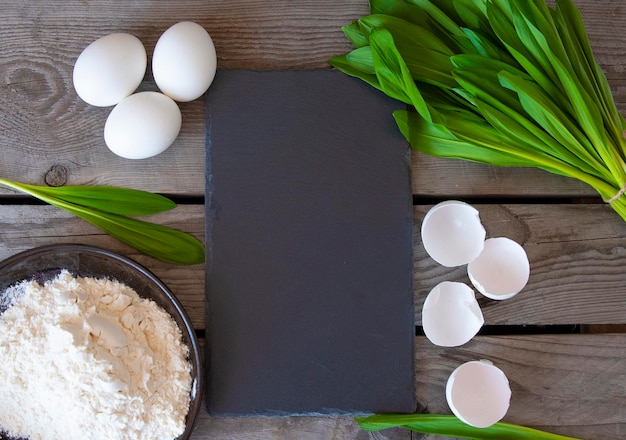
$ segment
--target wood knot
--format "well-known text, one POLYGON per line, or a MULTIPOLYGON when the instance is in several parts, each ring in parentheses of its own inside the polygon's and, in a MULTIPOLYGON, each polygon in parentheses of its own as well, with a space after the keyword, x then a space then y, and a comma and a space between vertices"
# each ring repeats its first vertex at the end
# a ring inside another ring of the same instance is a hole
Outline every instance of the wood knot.
POLYGON ((68 173, 67 169, 61 165, 54 165, 45 173, 44 180, 47 185, 53 187, 57 187, 65 185, 67 183, 68 173))

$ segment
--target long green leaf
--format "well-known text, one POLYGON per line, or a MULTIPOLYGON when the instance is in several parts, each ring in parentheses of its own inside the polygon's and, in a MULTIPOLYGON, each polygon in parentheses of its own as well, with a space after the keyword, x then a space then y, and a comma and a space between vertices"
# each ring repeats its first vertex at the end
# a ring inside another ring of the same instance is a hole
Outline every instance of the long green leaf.
POLYGON ((556 11, 556 26, 568 54, 573 60, 572 64, 578 76, 590 79, 595 90, 594 94, 603 112, 603 117, 615 144, 621 146, 622 159, 626 159, 626 152, 624 148, 624 139, 622 134, 624 128, 623 118, 617 109, 606 76, 594 58, 580 13, 570 0, 558 0, 556 11))
POLYGON ((195 237, 178 230, 163 226, 114 214, 103 214, 90 210, 68 204, 53 204, 67 211, 103 230, 113 237, 145 254, 156 258, 162 261, 175 264, 194 264, 203 263, 205 256, 205 248, 195 237))
POLYGON ((509 64, 516 64, 515 59, 501 46, 493 42, 487 37, 478 33, 477 31, 467 28, 463 28, 463 31, 473 46, 475 47, 477 54, 485 57, 489 57, 495 60, 500 60, 509 64))
MULTIPOLYGON (((562 63, 568 63, 568 55, 559 37, 555 22, 553 18, 553 11, 547 5, 544 0, 514 0, 515 7, 514 12, 521 22, 524 22, 526 29, 531 32, 529 36, 534 39, 534 43, 538 46, 540 50, 545 47, 546 42, 550 43, 551 50, 552 54, 547 57, 556 56, 562 63)), ((539 58, 546 58, 540 55, 539 58)))
POLYGON ((424 10, 431 18, 435 22, 443 29, 450 34, 462 41, 465 36, 460 26, 454 19, 450 17, 450 9, 449 7, 447 13, 430 0, 408 0, 406 2, 417 6, 424 10))
POLYGON ((523 118, 516 118, 514 114, 510 116, 483 102, 478 102, 479 107, 491 125, 500 133, 512 141, 517 142, 518 153, 523 153, 534 160, 537 167, 551 172, 578 179, 592 185, 600 185, 604 176, 600 170, 596 170, 564 148, 552 138, 532 124, 527 123, 523 118))
POLYGON ((413 5, 396 0, 370 0, 370 8, 371 14, 383 14, 404 19, 411 23, 424 27, 428 27, 430 19, 424 10, 413 5))
POLYGON ((535 4, 526 0, 514 2, 517 7, 516 22, 521 26, 518 28, 528 32, 527 47, 533 46, 528 40, 534 40, 536 57, 544 67, 546 71, 550 70, 550 74, 556 76, 553 80, 561 85, 571 104, 573 111, 572 115, 577 121, 618 183, 626 182, 626 175, 618 154, 611 146, 608 135, 604 128, 604 119, 601 109, 602 101, 595 88, 586 74, 576 75, 577 70, 572 67, 569 56, 565 51, 558 34, 547 12, 547 6, 543 5, 543 12, 539 11, 535 4))
POLYGON ((570 109, 571 104, 564 95, 564 91, 544 72, 539 63, 524 45, 517 32, 510 12, 507 13, 505 6, 508 2, 498 3, 490 2, 488 5, 488 17, 494 31, 503 45, 504 45, 519 64, 538 84, 564 108, 570 109))
POLYGON ((499 422, 487 428, 476 428, 466 424, 454 416, 448 415, 414 414, 410 415, 375 415, 365 418, 357 418, 356 420, 363 430, 376 431, 396 427, 400 427, 421 433, 441 435, 474 440, 581 440, 575 438, 560 435, 504 422, 499 422))
POLYGON ((375 75, 375 71, 372 51, 371 47, 368 45, 355 49, 347 54, 345 59, 348 64, 354 68, 365 74, 370 75, 375 75))
POLYGON ((523 148, 517 143, 485 123, 483 119, 477 119, 471 112, 439 113, 442 123, 438 124, 429 123, 413 112, 397 110, 393 114, 400 131, 414 149, 433 156, 467 160, 487 164, 496 164, 503 166, 536 167, 552 173, 568 177, 577 178, 595 188, 604 198, 613 194, 617 191, 610 185, 592 175, 585 174, 570 165, 548 155, 542 154, 527 147, 523 148))
MULTIPOLYGON (((530 152, 535 151, 538 156, 548 155, 557 160, 561 161, 592 174, 599 172, 594 169, 593 165, 598 163, 588 163, 581 159, 580 155, 587 152, 581 147, 574 153, 557 141, 549 134, 541 124, 537 125, 528 116, 528 106, 524 107, 520 99, 523 95, 515 88, 516 93, 502 86, 500 77, 504 76, 512 82, 531 85, 535 84, 523 79, 525 75, 516 76, 514 68, 501 71, 481 68, 481 63, 477 62, 475 67, 468 67, 454 70, 455 78, 464 88, 474 96, 473 100, 489 123, 506 136, 517 141, 520 148, 524 148, 530 152)), ((499 66, 499 63, 493 61, 485 65, 499 66)), ((537 86, 536 95, 543 91, 537 86)), ((524 91, 530 95, 527 87, 524 91)), ((605 177, 601 173, 598 177, 605 177)))
MULTIPOLYGON (((566 146, 574 155, 573 159, 579 158, 584 160, 587 164, 598 172, 606 170, 601 158, 589 140, 564 112, 554 103, 536 83, 521 78, 504 71, 499 74, 499 80, 502 85, 513 90, 518 94, 521 105, 530 117, 534 120, 561 145, 566 146)), ((606 177, 606 173, 602 172, 602 176, 606 177)), ((560 145, 555 147, 560 149, 560 145)))
POLYGON ((466 28, 483 31, 484 32, 490 30, 490 27, 487 16, 487 0, 453 0, 453 6, 459 18, 463 23, 466 28))
MULTIPOLYGON (((448 47, 431 32, 421 27, 396 17, 378 14, 373 14, 357 20, 364 35, 369 36, 373 30, 382 28, 390 32, 393 38, 393 42, 398 52, 404 61, 415 80, 450 88, 457 85, 451 74, 452 66, 449 57, 454 54, 448 47)), ((362 46, 355 51, 365 50, 362 46)), ((348 61, 352 62, 349 56, 348 61)))
POLYGON ((522 107, 516 94, 510 90, 503 87, 499 84, 498 77, 498 71, 483 69, 479 66, 475 68, 460 68, 453 71, 454 77, 467 93, 470 93, 474 98, 478 98, 490 102, 492 105, 503 108, 509 108, 518 113, 522 112, 522 107))
POLYGON ((409 70, 396 47, 391 33, 385 29, 377 29, 372 31, 370 38, 370 44, 373 50, 374 64, 377 78, 383 91, 391 97, 414 106, 417 111, 427 120, 432 120, 431 112, 429 108, 415 84, 409 70))
POLYGON ((467 160, 486 164, 497 163, 503 166, 535 167, 536 163, 500 150, 493 150, 486 147, 478 147, 472 143, 461 140, 452 134, 445 126, 438 124, 431 124, 424 120, 416 113, 403 110, 397 110, 392 114, 401 132, 412 148, 423 153, 440 157, 467 160))
POLYGON ((83 219, 101 229, 113 237, 146 254, 166 262, 177 264, 198 264, 203 262, 205 257, 205 248, 196 238, 191 235, 178 230, 124 216, 136 213, 144 214, 161 212, 173 208, 172 203, 169 199, 146 192, 116 187, 103 187, 75 186, 65 190, 36 186, 0 179, 0 184, 30 195, 83 219), (151 199, 156 203, 155 207, 145 206, 151 199), (109 199, 120 203, 108 203, 109 199), (130 206, 135 201, 139 206, 130 206))
POLYGON ((348 75, 362 80, 371 86, 381 91, 383 91, 378 81, 378 79, 374 73, 370 73, 366 71, 361 70, 356 66, 350 63, 349 59, 349 54, 336 56, 328 60, 328 61, 331 66, 348 75))
POLYGON ((604 124, 600 110, 598 105, 580 84, 571 72, 558 60, 554 60, 554 66, 574 110, 574 116, 578 123, 598 152, 599 155, 610 170, 616 176, 624 173, 624 169, 620 167, 616 162, 615 152, 609 148, 607 132, 604 129, 604 124))
MULTIPOLYGON (((445 88, 451 88, 459 86, 451 73, 452 68, 449 57, 445 57, 445 63, 437 67, 437 62, 431 61, 430 56, 441 57, 441 55, 424 48, 420 55, 409 51, 403 59, 413 79, 422 82, 445 88)), ((365 46, 353 50, 345 55, 345 60, 350 66, 367 75, 375 75, 375 71, 373 53, 371 46, 365 46)), ((370 82, 370 78, 367 78, 367 82, 370 82)))
POLYGON ((405 0, 409 3, 417 6, 423 9, 430 17, 436 30, 442 33, 448 34, 451 40, 455 44, 456 48, 455 53, 476 53, 474 46, 465 34, 460 24, 461 20, 458 16, 451 16, 456 14, 451 0, 448 0, 448 5, 441 4, 441 8, 430 0, 405 0))
POLYGON ((454 54, 453 51, 427 29, 397 17, 380 14, 372 14, 358 19, 359 25, 364 35, 369 35, 373 29, 380 28, 385 28, 391 33, 397 46, 403 46, 414 49, 417 47, 425 48, 437 52, 448 57, 454 54))
POLYGON ((348 25, 342 27, 342 30, 347 39, 351 42, 352 45, 358 48, 368 45, 368 42, 366 38, 363 34, 360 27, 356 21, 348 25))
POLYGON ((136 216, 149 215, 170 210, 176 207, 175 203, 166 197, 150 192, 126 188, 109 186, 73 186, 47 187, 27 184, 0 179, 0 183, 31 195, 44 194, 49 197, 62 200, 101 211, 123 215, 136 216))

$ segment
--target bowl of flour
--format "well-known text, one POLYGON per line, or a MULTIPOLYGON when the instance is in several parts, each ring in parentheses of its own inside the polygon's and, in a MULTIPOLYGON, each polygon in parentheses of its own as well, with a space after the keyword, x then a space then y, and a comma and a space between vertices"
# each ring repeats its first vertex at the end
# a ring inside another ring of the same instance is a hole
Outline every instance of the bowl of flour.
POLYGON ((181 440, 189 438, 201 406, 202 377, 199 345, 189 318, 177 298, 154 274, 132 260, 104 249, 82 245, 67 244, 40 247, 23 252, 0 262, 0 358, 3 364, 0 379, 0 439, 64 440, 85 439, 153 440, 181 440))

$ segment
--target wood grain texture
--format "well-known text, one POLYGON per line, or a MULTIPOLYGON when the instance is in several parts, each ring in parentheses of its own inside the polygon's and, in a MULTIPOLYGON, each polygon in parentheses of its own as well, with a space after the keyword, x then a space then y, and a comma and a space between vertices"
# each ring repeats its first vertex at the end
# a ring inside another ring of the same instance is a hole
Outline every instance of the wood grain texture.
MULTIPOLYGON (((181 301, 196 328, 204 329, 204 289, 205 273, 203 264, 184 266, 168 264, 142 254, 106 234, 99 229, 80 219, 52 206, 5 205, 0 208, 0 261, 19 252, 38 246, 62 243, 85 244, 102 247, 126 256, 145 266, 164 282, 181 301)), ((182 205, 171 211, 141 218, 143 219, 185 231, 204 242, 204 207, 200 205, 182 205)))
MULTIPOLYGON (((521 243, 527 251, 531 264, 531 278, 526 288, 514 298, 498 302, 479 297, 487 324, 531 325, 566 324, 626 324, 626 277, 623 266, 626 250, 626 226, 608 207, 595 205, 476 205, 489 236, 506 236, 521 243)), ((204 329, 204 292, 205 274, 203 265, 183 266, 169 265, 139 254, 125 245, 116 241, 89 224, 51 206, 23 205, 3 205, 0 211, 0 259, 35 246, 61 242, 84 243, 106 247, 135 259, 155 272, 181 299, 197 329, 204 329)), ((425 205, 414 208, 414 232, 415 303, 417 323, 421 324, 421 308, 427 292, 438 283, 446 280, 470 283, 464 267, 450 269, 437 264, 426 254, 421 242, 419 230, 423 216, 430 207, 425 205)), ((153 221, 184 230, 204 240, 204 209, 202 205, 182 205, 172 211, 151 217, 153 221)))
MULTIPOLYGON (((137 162, 121 159, 109 152, 104 143, 102 132, 109 109, 89 107, 76 96, 71 80, 73 63, 84 47, 97 38, 113 32, 131 32, 143 41, 150 56, 160 33, 177 21, 194 20, 206 27, 215 41, 219 69, 327 69, 327 59, 351 49, 339 27, 368 12, 367 1, 351 0, 345 2, 300 0, 283 3, 259 2, 254 0, 161 2, 157 0, 137 2, 30 1, 2 0, 0 63, 0 145, 5 160, 0 162, 0 176, 35 183, 44 183, 46 173, 55 165, 67 168, 68 184, 107 184, 128 186, 171 194, 202 195, 204 170, 200 159, 204 154, 204 109, 201 100, 181 105, 184 120, 181 134, 170 149, 158 157, 137 162)), ((419 157, 414 160, 413 190, 419 195, 507 195, 513 192, 520 195, 559 196, 595 195, 591 189, 577 182, 536 170, 494 168, 458 161, 419 157)), ((578 0, 597 59, 606 72, 619 108, 626 109, 626 84, 623 59, 626 52, 626 33, 620 31, 626 23, 623 6, 614 0, 578 0)), ((140 90, 156 90, 150 69, 140 90)))
POLYGON ((412 150, 412 183, 413 193, 416 197, 433 198, 461 198, 492 197, 496 198, 511 197, 523 198, 528 197, 540 198, 561 197, 565 198, 582 197, 599 198, 597 192, 589 186, 577 180, 563 176, 553 174, 534 168, 500 167, 454 159, 434 157, 412 150))
MULTIPOLYGON (((459 348, 437 348, 424 338, 416 338, 416 358, 417 396, 429 413, 450 413, 445 397, 445 384, 452 371, 464 362, 482 359, 489 360, 506 373, 512 392, 511 405, 504 420, 561 434, 591 440, 622 440, 626 431, 626 365, 623 361, 626 356, 626 335, 562 335, 478 337, 459 348)), ((428 435, 428 439, 442 438, 428 435)))
MULTIPOLYGON (((71 82, 73 64, 80 51, 97 38, 112 32, 132 32, 144 42, 150 56, 159 35, 176 21, 195 20, 207 28, 215 41, 221 69, 328 69, 327 59, 350 49, 339 27, 368 12, 367 1, 296 0, 285 2, 203 0, 114 2, 110 1, 0 0, 0 176, 40 185, 54 166, 64 167, 68 184, 106 184, 133 187, 163 193, 198 197, 204 195, 205 111, 201 100, 181 105, 184 128, 172 147, 157 158, 129 162, 113 155, 104 145, 102 130, 110 109, 91 108, 77 98, 71 82)), ((448 374, 462 361, 488 357, 507 372, 513 388, 513 401, 507 420, 593 440, 609 440, 626 438, 624 382, 625 335, 598 334, 557 336, 481 337, 458 349, 441 349, 418 337, 416 353, 419 400, 432 412, 447 412, 443 391, 448 374)), ((608 207, 600 205, 496 204, 478 206, 489 235, 501 234, 520 241, 528 251, 533 267, 529 286, 515 298, 499 303, 481 300, 487 323, 494 324, 625 324, 624 225, 608 207)), ((140 255, 78 219, 48 206, 1 204, 0 209, 0 259, 36 245, 69 242, 99 245, 132 257, 160 276, 182 301, 197 329, 204 329, 204 266, 185 267, 166 265, 140 255)), ((437 198, 596 197, 591 189, 575 181, 532 169, 499 168, 414 154, 413 161, 413 190, 418 197, 437 198)), ((216 419, 203 412, 192 439, 443 439, 435 436, 408 435, 402 430, 372 434, 364 433, 348 418, 216 419)), ((596 57, 607 76, 619 109, 626 112, 626 7, 622 0, 573 0, 581 10, 596 57)), ((441 280, 467 280, 463 269, 445 270, 428 260, 416 236, 416 307, 418 311, 429 288, 441 280)), ((204 238, 204 206, 191 204, 153 218, 204 238)), ((156 90, 150 70, 139 90, 156 90)), ((417 231, 428 206, 415 208, 417 231)), ((0 188, 0 201, 12 192, 0 188)))
MULTIPOLYGON (((424 338, 416 338, 416 380, 417 396, 424 411, 440 414, 451 414, 445 398, 445 384, 452 371, 464 362, 487 358, 506 373, 512 391, 511 405, 504 421, 520 424, 564 435, 580 437, 590 440, 621 440, 626 429, 626 389, 624 385, 626 378, 626 364, 622 361, 626 355, 626 335, 541 335, 537 336, 478 337, 461 348, 442 348, 434 346, 424 338)), ((208 439, 338 439, 405 439, 442 440, 447 437, 416 434, 399 428, 373 433, 362 432, 351 417, 232 418, 211 418, 203 408, 192 440, 208 439)))
POLYGON ((312 416, 268 418, 221 418, 211 417, 204 408, 198 420, 196 428, 192 434, 191 440, 343 440, 408 440, 412 439, 410 431, 398 428, 372 433, 361 430, 354 418, 346 416, 328 417, 316 417, 312 416))
MULTIPOLYGON (((0 145, 5 160, 0 162, 0 175, 6 178, 43 184, 47 170, 56 165, 67 168, 68 184, 103 184, 127 186, 172 194, 202 195, 204 190, 204 108, 202 100, 181 104, 183 126, 179 136, 170 149, 157 157, 136 162, 118 158, 107 149, 103 139, 103 126, 111 108, 97 108, 87 105, 76 96, 71 79, 74 61, 87 45, 98 38, 113 32, 129 32, 141 39, 150 55, 160 34, 177 21, 193 20, 204 26, 214 38, 220 68, 277 69, 327 68, 326 59, 349 48, 339 29, 342 25, 367 12, 367 3, 359 1, 335 2, 296 1, 288 4, 240 0, 233 2, 184 1, 175 3, 158 1, 132 2, 51 2, 1 1, 0 6, 2 13, 0 59, 0 145)), ((140 90, 157 90, 149 70, 140 90)))
MULTIPOLYGON (((626 224, 606 205, 550 205, 546 204, 530 205, 475 205, 489 237, 505 236, 520 243, 527 253, 531 267, 530 281, 516 297, 502 301, 492 301, 477 294, 485 317, 486 324, 618 324, 626 322, 626 273, 623 268, 626 255, 626 224)), ((425 297, 434 286, 443 281, 457 281, 466 283, 471 286, 465 267, 447 268, 438 264, 427 255, 421 241, 420 227, 423 217, 431 206, 415 206, 414 215, 414 238, 415 246, 414 263, 417 321, 421 323, 421 311, 425 297)))

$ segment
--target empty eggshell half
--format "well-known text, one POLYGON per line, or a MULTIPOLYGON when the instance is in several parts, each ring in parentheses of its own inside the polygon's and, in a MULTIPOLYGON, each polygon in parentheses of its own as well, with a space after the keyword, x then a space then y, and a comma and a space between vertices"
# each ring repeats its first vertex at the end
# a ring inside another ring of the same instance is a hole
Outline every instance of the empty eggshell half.
POLYGON ((528 257, 522 246, 510 239, 503 237, 486 239, 483 250, 477 258, 470 262, 467 268, 468 275, 472 283, 479 292, 490 299, 501 300, 511 298, 524 288, 528 281, 530 272, 530 267, 528 257))
POLYGON ((459 201, 447 201, 438 204, 431 208, 425 216, 421 228, 422 241, 426 251, 432 258, 440 264, 447 267, 453 267, 467 264, 479 255, 483 249, 486 232, 480 220, 478 211, 470 205, 459 201))
POLYGON ((124 158, 131 159, 142 159, 152 157, 165 151, 174 141, 178 135, 182 124, 182 116, 178 105, 170 98, 158 92, 147 91, 134 94, 122 100, 110 113, 105 123, 104 134, 105 143, 112 152, 124 158))
POLYGON ((511 396, 511 392, 508 380, 502 370, 485 360, 466 362, 456 368, 448 379, 446 387, 446 399, 451 410, 460 420, 469 425, 479 428, 486 428, 501 420, 508 410, 511 396))
POLYGON ((422 323, 425 334, 432 343, 439 346, 452 347, 463 345, 476 335, 484 323, 484 319, 473 290, 464 283, 445 281, 434 287, 428 295, 424 303, 422 311, 422 323))
POLYGON ((100 38, 89 45, 82 51, 75 63, 73 71, 73 83, 78 96, 84 101, 91 105, 105 107, 115 105, 135 91, 141 83, 147 68, 147 56, 144 46, 138 38, 130 34, 124 33, 114 33, 100 38))

